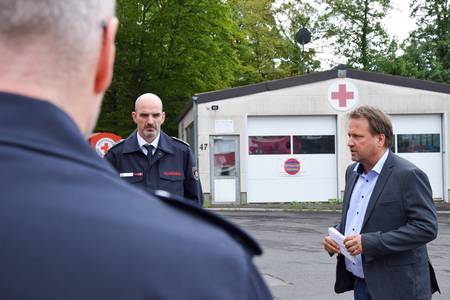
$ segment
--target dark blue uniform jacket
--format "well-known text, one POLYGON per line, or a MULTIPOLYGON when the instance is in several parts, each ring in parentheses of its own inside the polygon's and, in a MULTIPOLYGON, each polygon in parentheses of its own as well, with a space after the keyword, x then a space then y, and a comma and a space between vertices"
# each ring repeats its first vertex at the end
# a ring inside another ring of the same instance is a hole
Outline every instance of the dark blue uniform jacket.
POLYGON ((138 143, 136 130, 128 138, 111 148, 105 157, 123 177, 124 180, 152 194, 154 190, 161 189, 193 201, 202 207, 203 203, 203 194, 198 176, 198 172, 195 160, 191 150, 187 144, 177 139, 169 137, 168 135, 161 131, 159 143, 155 153, 150 161, 140 148, 138 143))
POLYGON ((0 93, 0 234, 0 299, 92 300, 193 299, 271 299, 271 295, 252 261, 252 257, 262 252, 254 240, 238 228, 219 217, 194 205, 174 200, 165 192, 160 199, 134 188, 118 178, 117 173, 89 147, 72 120, 62 111, 50 103, 16 95, 0 93))

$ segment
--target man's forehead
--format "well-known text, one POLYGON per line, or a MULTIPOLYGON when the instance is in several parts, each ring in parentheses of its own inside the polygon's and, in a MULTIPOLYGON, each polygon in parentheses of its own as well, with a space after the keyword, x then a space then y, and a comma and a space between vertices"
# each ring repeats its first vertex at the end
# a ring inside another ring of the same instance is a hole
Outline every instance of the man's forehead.
POLYGON ((161 107, 138 107, 136 112, 140 114, 161 114, 162 112, 162 111, 161 107))
POLYGON ((367 119, 363 118, 352 118, 349 120, 348 127, 349 131, 357 129, 362 130, 368 130, 369 128, 369 123, 367 119))
POLYGON ((354 124, 363 125, 363 124, 367 125, 369 124, 368 120, 366 118, 360 117, 362 118, 350 118, 349 120, 349 124, 351 124, 356 125, 354 124))
POLYGON ((141 96, 136 102, 135 106, 137 111, 142 112, 142 111, 153 112, 157 111, 162 112, 162 101, 156 96, 141 96))
POLYGON ((157 101, 147 101, 143 100, 145 101, 139 101, 136 106, 136 109, 140 112, 142 111, 153 112, 157 111, 162 112, 162 104, 157 101))

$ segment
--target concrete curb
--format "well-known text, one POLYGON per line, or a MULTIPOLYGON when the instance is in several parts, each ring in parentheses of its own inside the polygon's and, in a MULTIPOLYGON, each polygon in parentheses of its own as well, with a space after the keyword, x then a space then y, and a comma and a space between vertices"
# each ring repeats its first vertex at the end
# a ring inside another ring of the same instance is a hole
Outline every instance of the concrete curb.
MULTIPOLYGON (((216 211, 235 211, 256 212, 335 212, 340 213, 343 211, 342 210, 320 209, 292 209, 270 208, 255 208, 227 207, 229 208, 224 207, 222 208, 206 208, 207 210, 216 211)), ((450 211, 437 211, 437 214, 450 214, 450 211)))

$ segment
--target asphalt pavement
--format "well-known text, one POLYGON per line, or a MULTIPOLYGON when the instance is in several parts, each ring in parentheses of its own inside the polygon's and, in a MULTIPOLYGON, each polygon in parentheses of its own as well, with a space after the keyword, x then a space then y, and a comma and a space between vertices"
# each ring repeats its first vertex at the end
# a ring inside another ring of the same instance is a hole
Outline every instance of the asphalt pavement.
MULTIPOLYGON (((318 212, 246 211, 219 211, 218 213, 242 227, 254 236, 260 243, 264 250, 264 254, 254 260, 263 275, 273 294, 275 299, 290 300, 306 300, 353 299, 353 294, 349 292, 338 295, 334 293, 333 288, 335 277, 335 257, 330 257, 323 249, 322 243, 328 227, 338 222, 340 216, 340 212, 318 212)), ((428 246, 430 258, 435 270, 442 294, 434 294, 432 299, 450 299, 450 213, 439 214, 439 231, 437 239, 431 242, 428 246)))

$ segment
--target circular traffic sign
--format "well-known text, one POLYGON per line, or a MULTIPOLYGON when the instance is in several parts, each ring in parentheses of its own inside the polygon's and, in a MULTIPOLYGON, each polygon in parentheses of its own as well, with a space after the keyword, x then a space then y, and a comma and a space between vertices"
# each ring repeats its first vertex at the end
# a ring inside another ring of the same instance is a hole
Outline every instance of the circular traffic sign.
POLYGON ((297 159, 291 158, 287 160, 286 160, 284 164, 284 169, 287 174, 291 175, 295 175, 298 173, 299 173, 301 166, 300 168, 300 163, 297 159))

